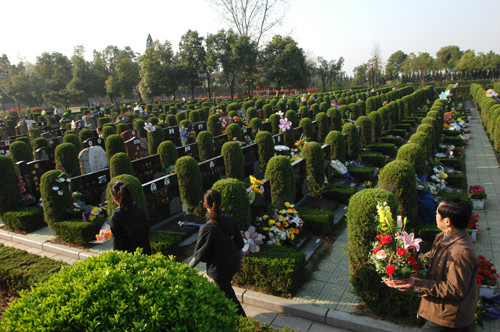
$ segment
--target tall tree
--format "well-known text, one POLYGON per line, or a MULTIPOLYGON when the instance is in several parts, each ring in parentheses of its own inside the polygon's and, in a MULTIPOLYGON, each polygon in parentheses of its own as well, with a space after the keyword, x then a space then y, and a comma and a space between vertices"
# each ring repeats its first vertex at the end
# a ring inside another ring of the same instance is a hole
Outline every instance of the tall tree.
POLYGON ((5 110, 5 104, 13 101, 12 97, 8 94, 10 84, 9 75, 9 71, 12 67, 10 62, 6 54, 3 54, 0 58, 0 101, 2 105, 3 110, 5 110))
POLYGON ((463 53, 458 46, 445 46, 440 49, 436 54, 436 65, 437 69, 445 70, 445 79, 453 79, 453 74, 455 67, 457 63, 460 59, 463 53))
POLYGON ((367 74, 369 67, 370 66, 366 63, 365 63, 354 68, 354 79, 357 85, 361 85, 366 83, 367 81, 367 74))
POLYGON ((34 68, 34 79, 37 79, 42 88, 42 93, 53 91, 60 91, 66 88, 67 84, 72 80, 72 67, 71 62, 68 57, 58 52, 48 53, 44 51, 41 56, 37 57, 37 61, 34 68))
POLYGON ((402 66, 407 56, 403 51, 399 50, 389 56, 385 69, 385 73, 387 78, 391 80, 398 79, 400 75, 403 71, 402 66))
POLYGON ((421 82, 424 83, 426 75, 430 73, 433 70, 434 66, 434 60, 430 55, 429 53, 425 52, 420 52, 418 56, 413 60, 413 70, 418 73, 418 77, 419 77, 421 82))
POLYGON ((278 89, 285 88, 306 88, 308 84, 309 70, 306 61, 304 52, 291 37, 283 37, 277 34, 265 47, 262 53, 262 62, 266 78, 270 82, 275 83, 278 89))
POLYGON ((241 75, 246 72, 255 65, 258 53, 255 42, 252 42, 248 36, 237 36, 231 28, 229 31, 220 30, 217 34, 208 36, 208 43, 212 45, 216 55, 216 60, 217 66, 221 72, 222 76, 230 91, 231 99, 233 99, 235 92, 237 82, 241 75))
POLYGON ((179 51, 178 55, 180 63, 185 67, 186 77, 186 82, 191 92, 191 98, 194 99, 195 88, 201 85, 204 71, 206 52, 203 46, 203 37, 199 36, 197 31, 188 30, 181 38, 179 45, 179 51))
POLYGON ((235 28, 239 36, 247 36, 256 41, 257 47, 260 43, 262 36, 273 28, 281 23, 289 8, 289 0, 208 0, 221 16, 221 18, 235 28))
POLYGON ((375 87, 379 81, 379 80, 382 75, 382 67, 383 69, 382 60, 380 54, 380 50, 378 45, 375 45, 372 53, 372 57, 368 62, 368 69, 366 74, 370 81, 371 87, 375 87))
POLYGON ((462 79, 468 79, 473 78, 474 72, 480 69, 481 63, 479 58, 475 54, 474 50, 466 50, 460 59, 457 63, 455 67, 456 71, 462 72, 462 79))

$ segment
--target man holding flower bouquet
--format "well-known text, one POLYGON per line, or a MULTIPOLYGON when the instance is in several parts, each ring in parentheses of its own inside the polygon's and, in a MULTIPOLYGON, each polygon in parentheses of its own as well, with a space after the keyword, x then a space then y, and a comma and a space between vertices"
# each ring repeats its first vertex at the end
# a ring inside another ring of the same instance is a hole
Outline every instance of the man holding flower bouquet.
POLYGON ((468 203, 458 198, 449 197, 442 200, 436 211, 436 222, 438 227, 442 232, 436 236, 431 251, 426 254, 429 265, 427 279, 412 277, 402 280, 384 280, 387 286, 404 291, 414 291, 422 296, 418 315, 427 320, 426 324, 422 327, 422 331, 469 331, 469 325, 473 322, 477 301, 477 284, 476 279, 478 268, 478 262, 471 238, 465 230, 471 215, 471 208, 468 203))

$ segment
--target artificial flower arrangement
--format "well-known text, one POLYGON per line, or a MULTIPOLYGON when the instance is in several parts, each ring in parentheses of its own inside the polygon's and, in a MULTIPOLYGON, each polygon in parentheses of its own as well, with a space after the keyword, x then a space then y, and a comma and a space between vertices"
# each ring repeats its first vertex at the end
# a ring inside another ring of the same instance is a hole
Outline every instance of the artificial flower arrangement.
POLYGON ((377 272, 381 277, 390 279, 407 278, 413 273, 420 271, 425 263, 424 255, 416 255, 420 248, 420 244, 423 240, 414 237, 414 233, 409 234, 404 230, 408 219, 398 216, 396 225, 394 222, 390 208, 386 202, 378 202, 377 205, 378 220, 379 220, 377 240, 373 244, 373 248, 370 254, 370 259, 374 264, 377 272))
POLYGON ((469 197, 474 200, 483 200, 487 198, 487 195, 485 191, 483 186, 479 185, 471 185, 469 188, 469 197))
POLYGON ((314 197, 319 198, 323 197, 324 188, 324 184, 317 183, 312 177, 308 177, 307 180, 308 194, 310 197, 314 197))
POLYGON ((279 246, 288 242, 292 242, 300 232, 304 221, 299 217, 298 213, 293 204, 286 202, 285 204, 285 208, 280 210, 275 210, 272 216, 267 214, 257 218, 256 222, 257 228, 264 234, 267 245, 275 245, 279 246))
POLYGON ((26 206, 30 206, 36 204, 36 198, 32 195, 27 192, 26 185, 21 175, 19 175, 18 178, 18 182, 17 186, 19 190, 23 204, 26 206))
POLYGON ((256 194, 262 195, 264 191, 263 182, 260 180, 251 175, 250 176, 250 188, 252 189, 249 193, 249 198, 250 204, 252 204, 256 197, 256 194))
POLYGON ((241 231, 244 243, 244 245, 242 249, 243 255, 247 255, 251 253, 255 253, 260 252, 260 247, 264 242, 264 235, 261 234, 257 232, 255 226, 250 226, 247 231, 241 231))
POLYGON ((233 116, 231 120, 233 122, 231 123, 236 123, 240 125, 241 128, 246 127, 246 123, 244 118, 243 117, 233 116))
POLYGON ((498 280, 496 280, 499 276, 496 269, 494 268, 494 264, 488 260, 482 255, 478 255, 478 266, 477 281, 477 285, 496 286, 498 280))

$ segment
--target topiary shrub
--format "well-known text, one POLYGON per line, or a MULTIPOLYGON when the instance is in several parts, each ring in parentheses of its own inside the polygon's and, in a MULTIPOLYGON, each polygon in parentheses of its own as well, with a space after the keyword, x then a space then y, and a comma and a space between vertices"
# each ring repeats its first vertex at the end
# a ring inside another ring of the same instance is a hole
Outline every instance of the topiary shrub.
POLYGON ((0 191, 0 216, 7 212, 15 209, 21 205, 21 197, 17 186, 18 184, 18 178, 16 170, 14 163, 12 159, 6 156, 0 155, 0 173, 2 174, 0 177, 0 188, 2 188, 0 191))
POLYGON ((168 140, 161 143, 158 147, 157 152, 159 155, 162 168, 162 170, 166 170, 169 166, 175 165, 175 163, 178 158, 178 153, 175 145, 172 141, 168 140))
POLYGON ((269 121, 271 124, 271 128, 273 136, 274 135, 278 134, 280 129, 279 127, 281 118, 277 113, 273 114, 269 117, 269 121))
POLYGON ((228 140, 231 141, 235 140, 242 141, 243 139, 243 135, 242 130, 240 125, 236 123, 232 123, 226 127, 226 133, 228 137, 228 140))
POLYGON ((379 112, 370 112, 368 116, 372 124, 372 142, 377 142, 378 138, 382 136, 382 119, 379 112))
POLYGON ((185 264, 176 263, 173 257, 167 258, 161 255, 148 256, 117 251, 111 251, 76 263, 61 270, 44 283, 39 284, 30 292, 21 292, 21 298, 12 303, 5 313, 1 326, 2 331, 14 331, 29 330, 35 328, 50 331, 104 331, 119 330, 123 331, 142 330, 158 331, 162 330, 197 331, 235 331, 237 326, 236 306, 212 283, 185 264), (154 310, 145 310, 145 308, 154 308, 154 310), (113 294, 111 301, 109 294, 113 294))
POLYGON ((324 141, 329 131, 329 120, 325 112, 320 112, 316 115, 315 119, 318 125, 318 133, 319 139, 322 143, 324 141))
POLYGON ((147 218, 149 214, 146 202, 144 191, 141 183, 137 177, 127 174, 122 174, 112 178, 107 186, 106 193, 106 199, 108 203, 107 207, 108 217, 109 218, 112 216, 113 212, 117 207, 113 200, 111 196, 110 190, 113 185, 118 182, 126 183, 130 191, 135 202, 144 209, 147 218))
POLYGON ((307 118, 302 118, 300 122, 299 123, 299 127, 302 127, 303 129, 303 136, 308 139, 313 140, 315 140, 315 135, 313 126, 312 121, 310 118, 306 117, 307 118))
POLYGON ((147 137, 147 132, 145 128, 144 129, 145 123, 145 121, 139 118, 135 118, 133 121, 133 130, 135 130, 138 134, 139 132, 140 137, 147 137))
POLYGON ((87 128, 80 130, 79 135, 80 141, 83 142, 88 139, 94 137, 94 132, 89 129, 85 129, 87 128))
POLYGON ((26 136, 20 136, 22 137, 18 137, 14 140, 18 142, 20 142, 18 141, 25 142, 31 149, 31 145, 30 138, 26 136))
POLYGON ((124 174, 134 175, 134 171, 132 166, 130 157, 125 153, 121 152, 120 152, 113 155, 110 160, 110 178, 112 178, 119 175, 124 174))
POLYGON ((355 122, 355 126, 360 127, 361 131, 360 135, 362 146, 365 146, 371 144, 373 135, 372 134, 372 129, 371 120, 366 116, 359 116, 355 122))
POLYGON ((111 122, 111 121, 110 117, 100 117, 98 118, 97 119, 97 125, 98 127, 102 127, 106 124, 111 122))
POLYGON ((397 209, 397 201, 394 195, 385 190, 379 189, 365 189, 352 196, 349 202, 348 210, 346 215, 348 231, 348 246, 346 250, 348 254, 350 277, 350 281, 355 294, 360 297, 369 309, 380 314, 403 316, 407 316, 418 308, 418 298, 415 294, 408 292, 402 292, 386 287, 381 281, 373 265, 369 259, 369 254, 371 250, 372 244, 377 234, 377 228, 378 224, 377 215, 377 201, 386 201, 393 212, 397 209))
POLYGON ((385 165, 380 171, 378 176, 379 182, 379 187, 392 192, 398 201, 398 209, 394 211, 399 215, 406 216, 408 219, 408 228, 417 221, 418 206, 417 195, 415 170, 411 164, 403 160, 395 160, 385 165))
POLYGON ((292 122, 292 128, 294 128, 298 126, 298 119, 297 112, 293 110, 288 110, 285 114, 285 116, 288 120, 292 122))
POLYGON ((409 143, 403 145, 398 151, 396 159, 399 160, 403 160, 408 162, 414 167, 415 171, 418 176, 427 175, 427 164, 426 160, 427 160, 425 153, 423 149, 420 145, 413 143, 409 143))
POLYGON ((198 110, 194 110, 190 112, 189 113, 189 120, 193 123, 195 123, 203 120, 202 119, 200 112, 198 110))
POLYGON ((64 143, 70 143, 74 145, 78 154, 81 150, 82 148, 82 144, 79 137, 75 134, 67 134, 69 135, 64 135, 63 140, 64 143))
POLYGON ((271 133, 266 131, 259 131, 255 137, 255 143, 257 144, 259 160, 259 165, 261 170, 265 170, 267 166, 268 161, 274 156, 274 144, 271 133))
POLYGON ((303 119, 307 117, 308 118, 310 118, 311 117, 310 112, 307 106, 303 106, 299 107, 299 114, 301 115, 301 119, 303 119))
POLYGON ((320 144, 316 142, 307 142, 303 147, 301 156, 305 159, 306 163, 306 176, 308 180, 312 180, 316 183, 320 185, 324 184, 325 174, 325 160, 323 151, 320 144))
POLYGON ((248 107, 246 110, 246 120, 249 124, 252 119, 257 117, 257 109, 254 107, 248 107))
POLYGON ((197 139, 199 158, 200 161, 204 161, 213 158, 215 155, 215 149, 214 145, 213 136, 210 132, 206 131, 202 131, 198 134, 197 139))
POLYGON ((29 135, 31 139, 35 139, 36 138, 41 137, 41 133, 40 128, 38 125, 34 124, 29 130, 29 135))
POLYGON ((329 117, 332 130, 341 131, 342 129, 342 112, 337 108, 331 108, 327 110, 327 116, 329 117))
POLYGON ((280 208, 282 208, 286 202, 295 203, 295 178, 291 164, 288 158, 284 156, 274 156, 268 162, 265 173, 265 178, 270 181, 271 201, 273 206, 280 208))
POLYGON ((46 138, 42 137, 38 137, 33 140, 33 150, 34 152, 40 148, 44 147, 48 147, 49 146, 48 141, 46 138))
POLYGON ((259 118, 253 118, 250 122, 250 124, 249 125, 252 130, 252 134, 254 138, 258 132, 263 129, 263 127, 262 120, 259 118))
POLYGON ((342 133, 342 134, 346 135, 347 151, 347 159, 350 160, 357 160, 359 152, 359 141, 360 143, 358 129, 354 124, 350 123, 346 123, 343 128, 342 133))
POLYGON ((243 181, 245 175, 244 172, 244 162, 243 155, 240 144, 237 142, 227 142, 222 145, 221 154, 224 160, 225 170, 226 177, 231 178, 235 178, 243 181))
POLYGON ((192 211, 199 205, 202 200, 203 195, 202 178, 198 163, 195 159, 189 156, 185 156, 178 158, 175 164, 175 172, 177 175, 181 200, 187 206, 188 212, 192 211))
POLYGON ((305 278, 305 254, 294 249, 280 246, 262 246, 259 253, 246 255, 243 259, 244 263, 241 269, 235 276, 233 280, 238 285, 256 287, 259 291, 279 296, 283 296, 290 297, 299 289, 305 278))
POLYGON ((55 150, 55 156, 56 168, 63 171, 67 173, 72 177, 77 176, 81 174, 79 165, 78 154, 75 145, 71 143, 64 143, 57 146, 55 150))
POLYGON ((129 125, 126 123, 119 123, 117 126, 116 132, 117 134, 121 134, 121 133, 126 131, 130 129, 129 125))
POLYGON ((497 152, 500 152, 500 118, 499 116, 495 122, 495 127, 493 137, 493 141, 494 147, 497 152))
POLYGON ((434 126, 430 124, 422 124, 418 126, 417 131, 417 132, 421 132, 425 133, 430 137, 431 141, 431 155, 433 155, 433 153, 435 150, 437 146, 435 145, 436 141, 436 134, 434 126))
POLYGON ((108 137, 117 133, 115 128, 111 126, 104 126, 102 129, 102 137, 105 142, 108 137))
POLYGON ((325 144, 330 145, 330 160, 338 160, 344 163, 346 159, 347 151, 346 144, 344 136, 341 132, 334 130, 330 131, 325 140, 325 144))
POLYGON ((168 114, 166 117, 166 120, 167 126, 172 127, 177 125, 177 121, 176 116, 172 114, 168 114))
POLYGON ((320 106, 317 104, 315 103, 310 106, 310 112, 312 116, 313 117, 315 118, 320 111, 320 106))
POLYGON ((263 105, 262 109, 266 118, 269 118, 273 113, 273 108, 271 104, 267 104, 263 105))
POLYGON ((9 150, 10 156, 15 163, 19 162, 20 161, 24 161, 28 162, 33 160, 33 153, 31 147, 26 143, 22 141, 15 141, 9 146, 9 150))
POLYGON ((65 210, 70 206, 71 202, 71 194, 70 194, 67 182, 59 179, 68 179, 69 175, 59 170, 52 170, 44 173, 41 178, 40 183, 40 191, 43 204, 44 220, 52 229, 52 224, 61 220, 65 216, 66 212, 65 210), (58 190, 52 189, 58 186, 58 190))
POLYGON ((15 230, 26 232, 31 232, 40 228, 47 225, 44 221, 43 214, 43 210, 37 207, 23 207, 18 210, 13 211, 9 211, 2 214, 2 220, 6 226, 11 228, 15 230))
POLYGON ((359 105, 355 103, 350 103, 348 106, 349 109, 351 113, 351 120, 355 121, 357 120, 360 115, 361 117, 361 111, 359 105))
POLYGON ((106 156, 109 162, 112 156, 116 153, 122 152, 126 153, 126 150, 124 141, 123 137, 117 134, 113 134, 115 135, 111 135, 106 139, 105 144, 106 156))
POLYGON ((432 156, 432 141, 431 137, 427 134, 423 132, 417 132, 411 136, 409 140, 410 143, 414 143, 420 145, 423 149, 427 158, 432 156))
POLYGON ((220 192, 222 197, 222 209, 223 213, 230 215, 238 222, 238 225, 241 230, 247 230, 251 223, 251 209, 245 183, 234 178, 229 178, 216 181, 211 188, 220 192))
POLYGON ((152 155, 157 153, 158 146, 164 141, 164 129, 159 126, 154 126, 155 130, 151 131, 147 133, 147 137, 148 151, 149 155, 152 155))
POLYGON ((218 136, 222 134, 222 127, 219 116, 217 114, 213 114, 208 117, 207 124, 207 131, 211 133, 214 136, 218 136))

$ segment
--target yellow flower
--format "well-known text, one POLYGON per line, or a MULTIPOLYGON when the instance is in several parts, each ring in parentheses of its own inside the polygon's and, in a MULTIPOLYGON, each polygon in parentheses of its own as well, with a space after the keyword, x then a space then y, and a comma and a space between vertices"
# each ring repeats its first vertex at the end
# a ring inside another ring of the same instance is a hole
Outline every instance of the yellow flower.
POLYGON ((268 218, 268 215, 264 215, 263 218, 266 219, 268 218))
POLYGON ((294 209, 289 208, 288 210, 287 208, 287 213, 291 214, 294 213, 294 209))
POLYGON ((263 182, 254 177, 255 176, 250 175, 250 180, 252 184, 256 186, 259 185, 263 185, 263 182))
POLYGON ((285 220, 283 224, 285 226, 283 227, 288 227, 289 225, 285 220))
POLYGON ((89 216, 89 220, 92 221, 96 219, 96 215, 92 214, 89 216))
POLYGON ((294 240, 295 236, 296 235, 292 234, 290 236, 291 240, 294 240))
POLYGON ((273 225, 277 222, 273 219, 269 219, 268 223, 270 224, 268 225, 273 225))
POLYGON ((256 193, 261 194, 263 193, 259 188, 254 185, 251 185, 252 191, 253 189, 256 193))
POLYGON ((289 202, 285 202, 285 207, 290 208, 291 204, 289 202))
POLYGON ((269 227, 263 227, 264 232, 265 231, 269 231, 269 227))
POLYGON ((448 176, 446 173, 442 172, 438 174, 438 178, 439 180, 446 179, 448 176))
POLYGON ((279 241, 274 244, 277 246, 281 246, 281 243, 279 241))

